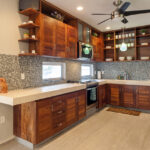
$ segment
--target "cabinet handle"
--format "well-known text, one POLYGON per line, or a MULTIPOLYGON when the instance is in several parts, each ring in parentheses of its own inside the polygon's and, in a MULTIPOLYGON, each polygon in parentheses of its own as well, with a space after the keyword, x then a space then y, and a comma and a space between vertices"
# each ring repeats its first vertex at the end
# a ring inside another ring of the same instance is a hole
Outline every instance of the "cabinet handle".
POLYGON ((58 114, 64 113, 63 112, 63 111, 59 111, 58 114))
POLYGON ((62 123, 60 123, 56 125, 58 126, 56 127, 61 127, 62 125, 62 123))

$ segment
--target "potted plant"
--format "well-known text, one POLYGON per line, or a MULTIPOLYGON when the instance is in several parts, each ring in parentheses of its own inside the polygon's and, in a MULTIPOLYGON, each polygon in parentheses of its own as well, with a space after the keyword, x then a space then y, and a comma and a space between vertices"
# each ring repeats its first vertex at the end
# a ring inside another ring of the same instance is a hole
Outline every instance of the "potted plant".
POLYGON ((111 34, 107 34, 107 39, 110 40, 111 38, 111 34))
POLYGON ((146 33, 146 29, 142 29, 141 32, 142 35, 145 35, 146 33))

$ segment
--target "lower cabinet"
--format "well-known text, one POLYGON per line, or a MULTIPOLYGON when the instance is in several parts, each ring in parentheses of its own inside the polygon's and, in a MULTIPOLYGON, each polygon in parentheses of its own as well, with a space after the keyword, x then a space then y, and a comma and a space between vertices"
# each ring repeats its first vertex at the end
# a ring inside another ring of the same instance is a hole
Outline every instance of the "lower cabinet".
POLYGON ((86 113, 86 90, 76 92, 67 94, 46 99, 20 105, 14 106, 14 134, 18 137, 22 138, 34 144, 37 144, 50 137, 72 124, 85 117, 86 113))
POLYGON ((107 90, 108 98, 108 103, 112 105, 119 106, 120 106, 120 99, 121 99, 120 95, 121 89, 120 90, 120 85, 114 84, 109 84, 108 87, 108 92, 107 90))
POLYGON ((102 108, 106 106, 107 102, 106 95, 106 91, 107 89, 106 85, 100 85, 98 88, 98 108, 102 108))
POLYGON ((138 86, 136 90, 136 107, 140 109, 145 109, 150 110, 150 87, 148 86, 138 86))

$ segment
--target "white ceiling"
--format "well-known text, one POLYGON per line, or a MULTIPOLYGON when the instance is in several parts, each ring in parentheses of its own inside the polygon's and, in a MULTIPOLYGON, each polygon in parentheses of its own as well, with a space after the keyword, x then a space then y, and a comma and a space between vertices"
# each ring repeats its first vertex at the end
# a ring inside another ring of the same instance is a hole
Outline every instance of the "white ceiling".
MULTIPOLYGON (((129 22, 125 25, 118 20, 111 20, 100 25, 98 25, 96 24, 110 17, 108 16, 93 16, 90 14, 95 13, 110 13, 115 10, 115 8, 112 3, 113 3, 113 0, 46 0, 53 4, 69 13, 78 18, 86 22, 96 28, 102 31, 106 31, 105 27, 110 26, 111 28, 111 30, 119 29, 123 27, 133 27, 145 25, 149 25, 150 23, 150 13, 148 14, 143 14, 131 16, 127 17, 127 18, 129 22), (77 6, 83 6, 84 8, 85 9, 81 12, 78 12, 76 9, 77 6)), ((150 0, 123 0, 124 2, 126 1, 130 1, 131 3, 130 7, 126 10, 135 10, 150 9, 150 0)))

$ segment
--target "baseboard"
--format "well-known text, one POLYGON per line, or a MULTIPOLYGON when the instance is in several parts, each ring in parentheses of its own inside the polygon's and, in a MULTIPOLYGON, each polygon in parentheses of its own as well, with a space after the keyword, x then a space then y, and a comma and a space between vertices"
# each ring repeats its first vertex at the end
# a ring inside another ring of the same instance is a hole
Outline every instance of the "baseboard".
POLYGON ((16 136, 11 136, 11 137, 3 141, 0 141, 0 145, 10 141, 16 138, 14 137, 16 136))

